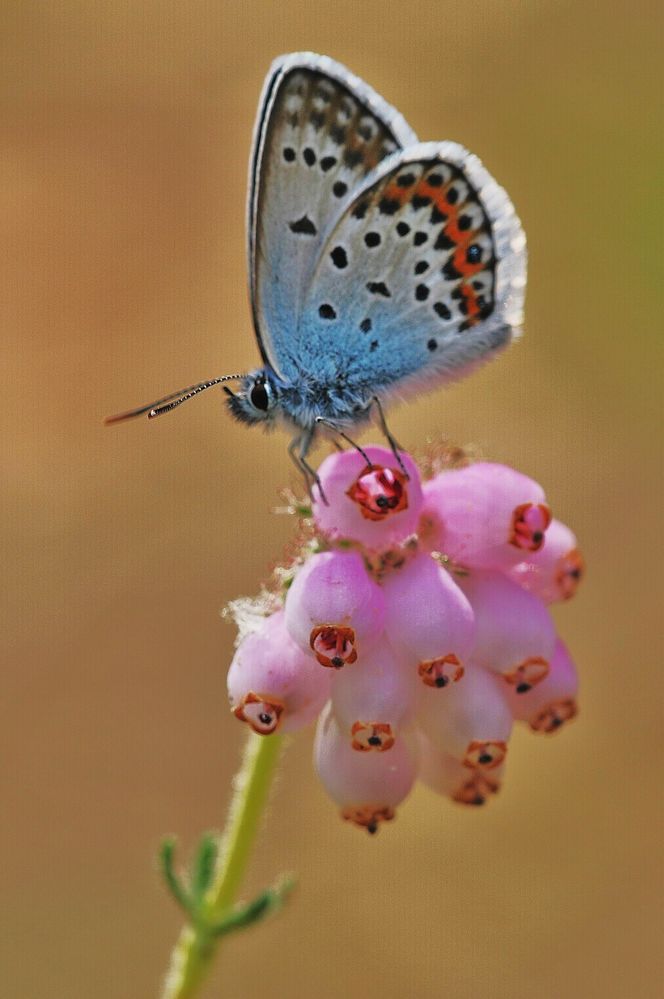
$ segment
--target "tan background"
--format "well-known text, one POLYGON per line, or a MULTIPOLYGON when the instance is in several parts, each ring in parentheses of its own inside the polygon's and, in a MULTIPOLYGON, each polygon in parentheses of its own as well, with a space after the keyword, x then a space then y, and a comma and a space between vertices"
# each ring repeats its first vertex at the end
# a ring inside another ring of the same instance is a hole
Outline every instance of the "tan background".
POLYGON ((514 197, 530 239, 528 334, 509 354, 465 383, 392 413, 392 428, 409 447, 442 432, 543 481, 556 513, 575 526, 590 567, 585 587, 557 616, 582 673, 582 713, 577 723, 552 739, 516 734, 505 789, 487 810, 461 810, 417 789, 394 824, 374 840, 339 822, 310 769, 310 735, 298 736, 289 752, 248 888, 257 889, 285 868, 299 873, 300 891, 282 917, 228 943, 209 997, 449 996, 455 999, 652 996, 659 995, 661 695, 660 478, 661 304, 655 298, 662 226, 656 196, 661 21, 655 3, 400 2, 32 2, 5 2, 0 10, 3 408, 4 415, 3 564, 8 613, 2 725, 2 995, 25 999, 142 999, 154 996, 180 917, 160 888, 151 860, 161 834, 177 831, 185 850, 220 820, 244 732, 226 710, 224 675, 234 636, 217 611, 234 594, 253 592, 289 536, 292 524, 269 513, 290 474, 283 435, 268 438, 230 423, 213 392, 162 421, 104 429, 101 416, 204 377, 245 368, 256 361, 245 290, 244 227, 245 173, 257 97, 271 58, 284 51, 311 47, 338 57, 395 103, 423 138, 456 138, 477 152, 514 197))

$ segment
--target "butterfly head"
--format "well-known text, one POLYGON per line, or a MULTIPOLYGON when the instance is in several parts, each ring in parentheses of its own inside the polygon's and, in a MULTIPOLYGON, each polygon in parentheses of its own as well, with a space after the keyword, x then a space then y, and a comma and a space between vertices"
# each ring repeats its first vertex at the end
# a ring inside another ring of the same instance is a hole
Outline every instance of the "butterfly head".
POLYGON ((242 381, 239 391, 234 392, 224 385, 224 390, 228 395, 227 404, 232 414, 238 421, 250 424, 273 422, 279 407, 279 396, 276 384, 265 369, 261 369, 250 374, 242 381))

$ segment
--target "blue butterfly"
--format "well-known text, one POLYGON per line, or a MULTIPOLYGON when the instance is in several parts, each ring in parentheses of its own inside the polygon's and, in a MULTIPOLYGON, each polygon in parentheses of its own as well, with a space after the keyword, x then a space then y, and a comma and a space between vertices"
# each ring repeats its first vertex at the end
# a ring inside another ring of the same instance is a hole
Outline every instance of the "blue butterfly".
POLYGON ((246 375, 228 375, 200 383, 133 411, 109 418, 109 423, 146 413, 154 418, 212 386, 235 379, 241 383, 236 393, 225 386, 231 413, 241 422, 269 427, 283 421, 296 431, 288 450, 310 486, 317 478, 306 457, 320 430, 344 432, 367 421, 374 410, 398 459, 397 447, 385 424, 382 403, 461 376, 505 346, 521 327, 526 280, 526 238, 509 199, 473 154, 454 142, 420 143, 401 115, 365 83, 328 57, 296 52, 275 60, 265 81, 254 132, 248 203, 248 258, 253 322, 264 366, 246 375))

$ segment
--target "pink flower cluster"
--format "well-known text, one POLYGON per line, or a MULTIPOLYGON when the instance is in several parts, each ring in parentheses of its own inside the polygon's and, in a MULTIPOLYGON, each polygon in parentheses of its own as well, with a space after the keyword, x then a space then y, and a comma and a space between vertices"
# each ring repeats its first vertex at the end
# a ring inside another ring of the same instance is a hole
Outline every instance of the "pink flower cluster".
POLYGON ((239 642, 227 678, 233 713, 259 734, 297 730, 318 719, 314 753, 319 778, 345 818, 373 833, 405 798, 418 777, 438 793, 465 804, 481 804, 500 787, 513 721, 526 722, 534 732, 553 732, 576 714, 577 675, 573 661, 557 634, 547 605, 571 597, 583 573, 583 561, 571 530, 552 517, 541 486, 507 466, 482 462, 440 471, 424 483, 411 456, 401 455, 406 475, 388 449, 368 446, 369 466, 358 450, 331 454, 318 470, 325 497, 313 501, 313 542, 292 568, 285 593, 239 642))

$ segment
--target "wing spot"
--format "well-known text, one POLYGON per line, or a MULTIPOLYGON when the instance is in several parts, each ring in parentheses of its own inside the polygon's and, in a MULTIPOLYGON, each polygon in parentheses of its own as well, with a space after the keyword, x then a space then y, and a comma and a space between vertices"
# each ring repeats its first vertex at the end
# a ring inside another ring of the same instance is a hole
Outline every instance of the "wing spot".
POLYGON ((416 300, 421 302, 426 301, 430 294, 430 290, 428 286, 424 284, 418 284, 415 290, 415 296, 416 300))
POLYGON ((319 131, 323 125, 325 121, 325 113, 318 111, 312 111, 310 115, 310 122, 316 131, 319 131))
POLYGON ((429 263, 425 260, 423 260, 418 262, 415 266, 414 271, 415 274, 418 275, 425 273, 429 268, 429 263))
POLYGON ((333 264, 339 269, 343 269, 347 267, 348 263, 348 259, 346 251, 342 246, 336 246, 330 254, 333 264))
POLYGON ((395 199, 390 199, 386 197, 383 197, 378 204, 378 209, 381 214, 392 215, 396 213, 400 207, 400 202, 395 199))
POLYGON ((458 200, 459 194, 456 188, 450 187, 446 194, 446 199, 449 204, 455 204, 458 200))
POLYGON ((370 231, 365 235, 364 240, 365 243, 368 248, 373 248, 381 244, 381 237, 378 232, 370 231))
POLYGON ((334 308, 328 303, 320 304, 319 310, 319 314, 322 319, 328 320, 332 320, 336 319, 337 314, 334 308))
POLYGON ((289 223, 289 227, 292 232, 296 234, 309 235, 313 236, 317 235, 317 228, 305 213, 299 220, 289 223))
POLYGON ((363 219, 365 216, 369 206, 369 200, 365 200, 358 203, 352 211, 352 216, 357 219, 363 219))
POLYGON ((330 130, 330 137, 337 145, 341 145, 345 143, 346 139, 346 129, 339 125, 333 125, 330 130))
POLYGON ((415 233, 413 240, 414 245, 417 246, 423 245, 428 239, 428 234, 423 231, 419 231, 415 233))
POLYGON ((461 273, 456 268, 452 259, 450 259, 443 267, 441 271, 444 277, 448 280, 457 280, 462 277, 461 273))
POLYGON ((356 149, 347 149, 344 154, 344 163, 349 169, 353 169, 359 165, 363 160, 363 156, 362 152, 356 149))
POLYGON ((333 156, 325 156, 320 161, 320 165, 323 172, 327 172, 335 166, 337 162, 337 158, 333 156))
POLYGON ((433 338, 432 338, 428 340, 427 345, 428 350, 434 352, 437 348, 437 341, 433 338))
POLYGON ((443 177, 439 174, 433 173, 428 175, 426 179, 429 186, 436 187, 442 186, 443 182, 443 177))
POLYGON ((407 223, 403 222, 399 222, 396 227, 396 230, 399 236, 403 237, 407 235, 410 231, 410 227, 407 223))
POLYGON ((439 224, 447 221, 448 217, 446 214, 440 211, 438 207, 434 205, 431 212, 430 219, 430 224, 433 225, 439 224))
POLYGON ((469 230, 472 224, 472 218, 465 214, 459 217, 458 226, 459 230, 464 231, 469 230))
POLYGON ((370 331, 372 327, 372 320, 369 318, 365 318, 359 325, 360 330, 364 333, 366 333, 370 331))
POLYGON ((451 250, 456 246, 455 242, 446 234, 444 230, 441 230, 434 244, 434 249, 439 250, 451 250))
POLYGON ((369 125, 360 125, 357 130, 357 132, 361 139, 367 142, 369 142, 373 136, 373 131, 369 125))
POLYGON ((290 163, 294 161, 296 157, 296 151, 291 147, 288 146, 283 148, 283 157, 286 162, 290 163))
POLYGON ((414 195, 411 200, 411 208, 414 210, 418 210, 431 204, 432 199, 428 196, 420 195, 414 195))
POLYGON ((481 261, 482 255, 482 248, 477 244, 473 244, 469 246, 466 252, 466 259, 468 263, 475 264, 481 261))
POLYGON ((398 187, 405 188, 411 186, 415 183, 416 178, 414 174, 410 173, 406 173, 397 178, 396 183, 398 187))
POLYGON ((433 307, 434 310, 439 317, 444 320, 448 320, 452 318, 451 312, 449 308, 445 303, 441 302, 436 302, 433 307))
POLYGON ((370 352, 374 352, 378 347, 379 345, 379 341, 375 339, 371 341, 370 346, 370 352))
POLYGON ((390 291, 384 282, 369 282, 366 286, 368 291, 372 294, 384 297, 391 297, 391 293, 390 291))
POLYGON ((316 162, 316 155, 313 149, 307 146, 303 151, 302 155, 305 162, 309 167, 313 166, 316 162))
POLYGON ((347 192, 348 188, 346 184, 342 181, 336 181, 333 186, 333 192, 336 198, 340 198, 344 196, 347 192))

